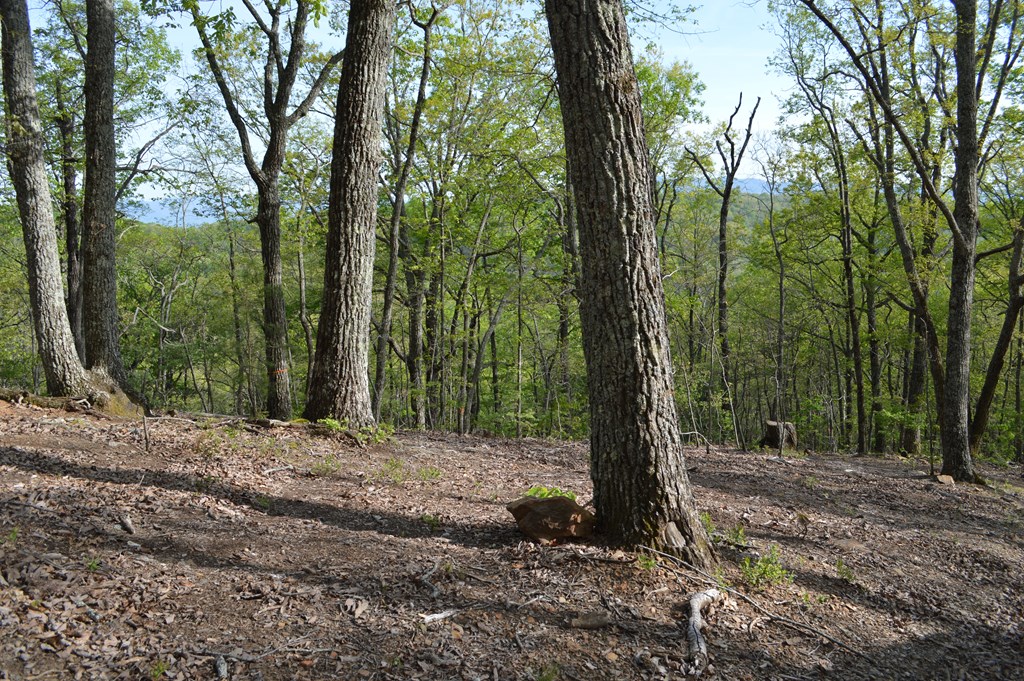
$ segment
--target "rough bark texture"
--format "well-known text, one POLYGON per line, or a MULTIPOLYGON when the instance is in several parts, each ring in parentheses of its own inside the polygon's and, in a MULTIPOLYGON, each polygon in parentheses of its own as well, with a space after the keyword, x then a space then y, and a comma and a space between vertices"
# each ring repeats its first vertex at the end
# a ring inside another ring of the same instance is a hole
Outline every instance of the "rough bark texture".
POLYGON ((80 237, 81 233, 78 211, 78 168, 74 145, 75 116, 65 100, 63 84, 58 81, 56 86, 55 97, 58 116, 57 125, 61 143, 61 169, 63 190, 62 207, 67 265, 67 282, 66 305, 72 332, 80 360, 85 361, 85 348, 82 313, 82 274, 80 237))
POLYGON ((350 10, 345 60, 343 64, 338 93, 329 200, 329 222, 326 249, 324 297, 318 332, 316 353, 305 416, 313 421, 330 416, 357 428, 375 424, 369 395, 368 356, 377 206, 377 174, 382 161, 381 140, 385 90, 395 19, 395 5, 388 0, 354 0, 350 10))
MULTIPOLYGON (((268 377, 267 412, 271 418, 286 420, 292 417, 289 379, 287 322, 283 283, 283 272, 280 241, 280 212, 281 204, 278 181, 280 165, 264 162, 264 171, 277 167, 263 176, 264 181, 259 183, 257 219, 261 237, 261 253, 264 277, 264 308, 263 325, 265 341, 266 368, 268 377)), ((272 136, 272 143, 280 147, 280 158, 284 155, 284 134, 272 136)))
POLYGON ((978 174, 977 95, 975 87, 977 54, 976 41, 977 0, 955 0, 957 18, 955 55, 957 76, 957 139, 954 186, 955 199, 954 216, 957 229, 954 233, 949 305, 945 387, 941 433, 943 461, 942 474, 952 475, 956 480, 970 481, 975 478, 969 439, 971 320, 974 284, 978 213, 978 174))
POLYGON ((84 119, 86 166, 82 251, 83 269, 83 325, 86 354, 86 368, 104 371, 115 383, 125 386, 126 377, 120 354, 116 285, 115 239, 116 151, 114 128, 115 20, 113 0, 88 0, 86 4, 88 44, 85 66, 85 114, 84 119))
POLYGON ((29 17, 25 0, 0 0, 0 21, 2 28, 3 91, 6 105, 7 147, 10 173, 15 187, 26 249, 30 298, 37 337, 49 393, 53 395, 77 395, 84 391, 86 376, 77 354, 63 299, 63 290, 49 184, 43 154, 43 142, 37 100, 29 17))
MULTIPOLYGON (((390 352, 389 345, 391 336, 393 308, 397 284, 399 259, 408 263, 410 256, 408 245, 408 228, 402 224, 405 216, 405 193, 411 169, 414 163, 420 123, 425 103, 431 66, 431 42, 433 25, 440 12, 434 7, 430 19, 425 23, 414 21, 424 32, 423 57, 416 101, 409 129, 409 139, 399 169, 393 192, 394 197, 389 234, 389 263, 386 281, 376 349, 376 359, 372 408, 375 420, 380 419, 384 388, 386 363, 390 352)), ((410 383, 416 391, 420 388, 418 366, 407 361, 410 374, 410 383)), ((413 353, 412 346, 414 331, 410 325, 410 346, 409 353, 413 353)), ((412 267, 406 266, 406 282, 408 286, 412 267)), ((415 407, 417 426, 421 417, 415 407)))
POLYGON ((555 59, 569 165, 569 178, 576 195, 582 265, 581 314, 590 397, 591 433, 591 467, 599 529, 614 541, 632 544, 654 544, 704 566, 714 561, 709 541, 696 513, 685 465, 675 405, 661 278, 657 260, 651 174, 644 134, 639 92, 620 0, 546 0, 545 5, 555 59))

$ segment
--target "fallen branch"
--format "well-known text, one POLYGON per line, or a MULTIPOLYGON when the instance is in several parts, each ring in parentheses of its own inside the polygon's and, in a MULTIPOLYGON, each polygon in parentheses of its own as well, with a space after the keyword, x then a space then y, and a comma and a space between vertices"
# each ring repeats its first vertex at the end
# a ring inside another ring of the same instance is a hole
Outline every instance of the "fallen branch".
POLYGON ((287 470, 294 470, 294 465, 284 465, 282 466, 274 467, 266 469, 262 471, 262 475, 266 476, 277 472, 281 472, 287 470))
POLYGON ((690 674, 696 677, 700 676, 707 666, 708 660, 707 643, 701 632, 703 627, 702 610, 711 604, 724 598, 725 594, 717 588, 711 588, 697 593, 690 597, 690 615, 687 630, 687 660, 691 663, 690 674))
POLYGON ((823 631, 807 624, 774 614, 752 598, 734 589, 720 585, 719 581, 700 569, 675 556, 647 546, 640 546, 644 549, 680 565, 694 572, 710 584, 714 584, 725 591, 748 603, 770 621, 777 622, 785 626, 818 636, 832 643, 843 650, 867 660, 871 659, 864 653, 855 649, 823 631))
POLYGON ((420 616, 423 620, 423 624, 428 624, 446 619, 459 613, 459 610, 455 609, 450 609, 438 613, 426 615, 421 614, 420 616))

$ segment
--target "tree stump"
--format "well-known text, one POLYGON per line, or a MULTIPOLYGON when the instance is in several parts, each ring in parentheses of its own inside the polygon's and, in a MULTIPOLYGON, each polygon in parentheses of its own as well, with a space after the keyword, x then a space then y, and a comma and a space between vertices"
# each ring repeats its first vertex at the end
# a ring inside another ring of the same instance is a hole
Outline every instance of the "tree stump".
POLYGON ((788 422, 781 422, 770 420, 766 420, 765 425, 765 432, 758 444, 759 447, 764 448, 778 449, 782 445, 794 449, 798 448, 796 430, 794 423, 788 422))

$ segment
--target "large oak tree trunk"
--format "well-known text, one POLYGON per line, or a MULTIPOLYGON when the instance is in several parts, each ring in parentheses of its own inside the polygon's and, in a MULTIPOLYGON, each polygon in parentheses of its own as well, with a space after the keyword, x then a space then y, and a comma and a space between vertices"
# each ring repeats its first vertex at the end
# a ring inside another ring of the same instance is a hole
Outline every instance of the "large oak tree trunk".
POLYGON ((43 144, 39 112, 36 97, 36 84, 28 12, 25 0, 0 0, 0 24, 2 28, 2 55, 4 100, 6 104, 7 146, 10 173, 15 186, 27 257, 30 299, 36 335, 50 395, 80 395, 85 387, 86 375, 77 353, 63 299, 63 290, 49 184, 43 154, 43 144))
POLYGON ((389 0, 353 0, 349 15, 348 35, 338 94, 329 201, 329 221, 326 250, 324 297, 318 332, 316 353, 305 416, 313 420, 332 416, 354 428, 374 425, 369 389, 368 356, 377 206, 377 175, 381 162, 381 137, 387 67, 389 63, 395 19, 395 4, 389 0))
POLYGON ((705 531, 698 519, 685 466, 676 410, 661 278, 657 260, 651 176, 638 91, 621 0, 546 0, 545 5, 555 59, 569 165, 569 178, 576 195, 582 264, 581 313, 590 397, 591 429, 591 470, 600 529, 614 541, 635 544, 654 544, 706 567, 715 560, 705 531))
POLYGON ((83 322, 87 368, 106 372, 115 383, 125 387, 126 376, 120 355, 115 252, 116 168, 116 148, 114 131, 115 17, 113 0, 88 0, 86 4, 88 43, 85 65, 85 115, 84 119, 86 166, 82 254, 83 266, 83 322))

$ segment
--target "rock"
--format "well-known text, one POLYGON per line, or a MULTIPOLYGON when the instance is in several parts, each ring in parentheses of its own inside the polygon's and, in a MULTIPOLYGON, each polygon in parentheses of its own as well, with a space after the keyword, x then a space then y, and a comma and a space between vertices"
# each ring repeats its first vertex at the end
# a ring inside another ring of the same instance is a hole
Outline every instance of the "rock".
POLYGON ((571 537, 581 538, 590 536, 593 532, 595 524, 594 515, 571 499, 561 496, 542 498, 525 496, 505 506, 513 515, 521 531, 528 536, 544 543, 571 537))
POLYGON ((955 481, 953 477, 949 475, 938 475, 937 480, 940 484, 947 485, 954 485, 955 481))

